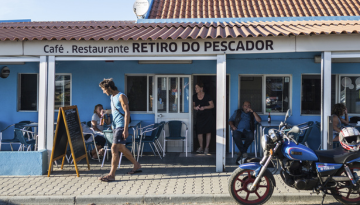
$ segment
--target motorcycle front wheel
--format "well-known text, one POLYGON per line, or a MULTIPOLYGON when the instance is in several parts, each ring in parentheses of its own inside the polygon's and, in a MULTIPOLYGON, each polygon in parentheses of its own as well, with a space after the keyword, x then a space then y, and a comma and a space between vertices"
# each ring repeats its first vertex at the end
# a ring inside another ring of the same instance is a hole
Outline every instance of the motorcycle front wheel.
MULTIPOLYGON (((360 188, 359 190, 360 183, 358 182, 357 181, 357 186, 353 188, 350 188, 352 183, 351 181, 346 181, 348 182, 338 182, 336 188, 332 189, 331 192, 334 198, 338 201, 344 204, 349 205, 355 205, 360 204, 360 188)), ((360 163, 356 163, 354 164, 349 166, 350 169, 353 174, 356 173, 359 177, 360 175, 360 163)), ((341 168, 336 175, 337 176, 347 176, 347 175, 344 168, 341 168)))
POLYGON ((229 188, 229 192, 232 198, 236 200, 238 204, 245 205, 259 205, 263 204, 270 199, 273 193, 274 187, 274 179, 270 171, 266 170, 258 185, 254 191, 250 191, 251 186, 255 180, 254 174, 254 170, 252 170, 237 168, 232 174, 229 179, 228 188, 229 188))

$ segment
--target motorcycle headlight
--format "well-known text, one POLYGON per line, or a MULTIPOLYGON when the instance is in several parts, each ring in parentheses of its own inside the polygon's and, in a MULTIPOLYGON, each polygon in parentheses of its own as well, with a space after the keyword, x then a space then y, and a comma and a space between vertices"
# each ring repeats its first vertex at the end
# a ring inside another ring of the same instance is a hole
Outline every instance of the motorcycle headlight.
POLYGON ((264 134, 266 135, 263 135, 262 139, 261 137, 261 145, 264 151, 265 149, 266 151, 266 146, 268 142, 268 135, 264 134))
POLYGON ((269 138, 274 142, 276 142, 278 139, 277 135, 274 129, 270 129, 268 132, 269 138))

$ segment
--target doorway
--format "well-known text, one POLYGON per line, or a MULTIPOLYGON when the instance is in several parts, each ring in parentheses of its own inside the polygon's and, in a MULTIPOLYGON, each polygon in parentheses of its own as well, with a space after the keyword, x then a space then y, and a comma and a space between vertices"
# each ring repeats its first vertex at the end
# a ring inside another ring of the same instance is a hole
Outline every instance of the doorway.
MULTIPOLYGON (((192 108, 191 99, 192 94, 191 85, 191 75, 155 75, 155 105, 154 103, 155 110, 155 123, 166 122, 172 120, 178 120, 183 122, 187 125, 189 130, 193 129, 192 128, 191 115, 192 111, 191 106, 192 108)), ((185 148, 183 142, 169 141, 166 145, 166 152, 184 152, 185 148)), ((188 152, 190 151, 191 137, 192 139, 191 132, 187 132, 187 148, 188 152)), ((163 142, 163 134, 158 141, 163 142)), ((164 127, 166 133, 168 133, 167 127, 164 127)))
MULTIPOLYGON (((192 89, 194 94, 196 94, 195 89, 195 85, 199 82, 203 83, 204 87, 204 90, 205 94, 209 94, 214 103, 214 109, 212 109, 212 114, 214 121, 216 118, 216 105, 217 107, 216 98, 216 90, 217 86, 216 81, 216 75, 193 75, 193 80, 192 89)), ((196 129, 196 111, 193 111, 193 121, 192 119, 193 124, 193 128, 192 132, 194 137, 193 138, 192 149, 194 153, 198 148, 199 146, 196 129)), ((209 147, 209 152, 213 154, 216 153, 216 127, 215 125, 212 129, 211 134, 211 139, 209 147)), ((227 75, 226 78, 226 97, 227 101, 226 112, 226 119, 229 119, 229 75, 227 75)), ((226 144, 228 145, 229 143, 229 134, 230 133, 226 132, 226 144)), ((204 134, 203 138, 204 148, 205 146, 206 141, 206 137, 204 134)), ((226 128, 228 128, 228 120, 226 120, 226 128)), ((230 151, 227 145, 226 147, 226 152, 230 151)), ((213 124, 216 125, 216 123, 213 124)))

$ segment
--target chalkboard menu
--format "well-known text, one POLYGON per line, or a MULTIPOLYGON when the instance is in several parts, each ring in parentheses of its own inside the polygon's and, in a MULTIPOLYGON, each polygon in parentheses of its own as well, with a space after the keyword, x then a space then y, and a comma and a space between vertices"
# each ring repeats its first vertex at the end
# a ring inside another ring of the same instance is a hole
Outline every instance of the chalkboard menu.
POLYGON ((74 164, 77 175, 79 178, 79 174, 77 166, 77 162, 84 158, 86 158, 88 169, 90 169, 89 161, 88 160, 85 142, 82 132, 82 128, 80 120, 78 113, 77 106, 72 106, 68 107, 60 107, 58 116, 53 148, 52 151, 50 163, 49 167, 48 176, 49 177, 51 172, 51 168, 54 161, 62 158, 62 162, 61 169, 63 169, 65 159, 68 145, 70 145, 70 149, 74 164))

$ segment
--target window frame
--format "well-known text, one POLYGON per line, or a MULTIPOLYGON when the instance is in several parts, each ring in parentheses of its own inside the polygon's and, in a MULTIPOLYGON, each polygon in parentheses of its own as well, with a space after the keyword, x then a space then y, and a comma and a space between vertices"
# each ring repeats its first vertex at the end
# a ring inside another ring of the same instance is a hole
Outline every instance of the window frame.
MULTIPOLYGON (((72 94, 73 94, 72 90, 73 92, 72 85, 73 87, 72 78, 73 80, 72 76, 72 73, 55 73, 54 80, 55 78, 55 76, 58 75, 69 75, 70 77, 70 106, 74 105, 73 104, 73 99, 72 94)), ((59 110, 55 108, 55 87, 56 85, 54 85, 54 111, 56 112, 60 111, 59 110)), ((55 84, 55 80, 54 83, 55 84)))
MULTIPOLYGON (((289 89, 289 98, 290 102, 289 103, 289 107, 290 111, 292 111, 293 97, 292 91, 293 89, 293 79, 292 74, 239 74, 238 81, 238 87, 239 91, 238 100, 238 108, 242 107, 241 106, 240 98, 241 94, 240 92, 241 86, 241 78, 242 76, 247 77, 262 77, 262 104, 261 102, 262 107, 262 111, 260 112, 258 112, 258 114, 263 115, 267 115, 266 109, 266 105, 265 101, 266 97, 266 78, 269 77, 288 77, 290 78, 289 89)), ((271 115, 275 115, 284 116, 286 115, 286 112, 278 113, 272 112, 271 115)))
POLYGON ((17 80, 17 103, 16 108, 17 112, 38 112, 39 106, 39 73, 18 73, 17 80), (26 75, 28 74, 36 74, 37 78, 37 85, 36 94, 37 92, 36 101, 37 105, 36 106, 36 110, 20 110, 19 108, 21 107, 20 104, 21 103, 19 99, 20 99, 21 89, 21 75, 26 75))
MULTIPOLYGON (((154 110, 155 109, 153 105, 153 111, 149 111, 149 102, 150 104, 149 95, 149 78, 152 77, 153 77, 152 84, 152 90, 153 96, 155 92, 154 86, 155 76, 155 74, 125 74, 125 80, 124 91, 125 95, 128 95, 127 90, 127 86, 128 76, 146 76, 147 78, 147 84, 146 82, 147 88, 147 93, 146 91, 147 97, 146 96, 147 102, 147 111, 131 111, 132 114, 153 114, 155 113, 154 110)), ((152 102, 154 106, 154 97, 153 98, 152 102)))
MULTIPOLYGON (((341 88, 340 84, 341 80, 341 77, 360 77, 360 74, 338 74, 336 78, 337 79, 336 90, 335 103, 340 103, 340 98, 341 88)), ((348 113, 349 116, 359 115, 360 113, 348 113)))

